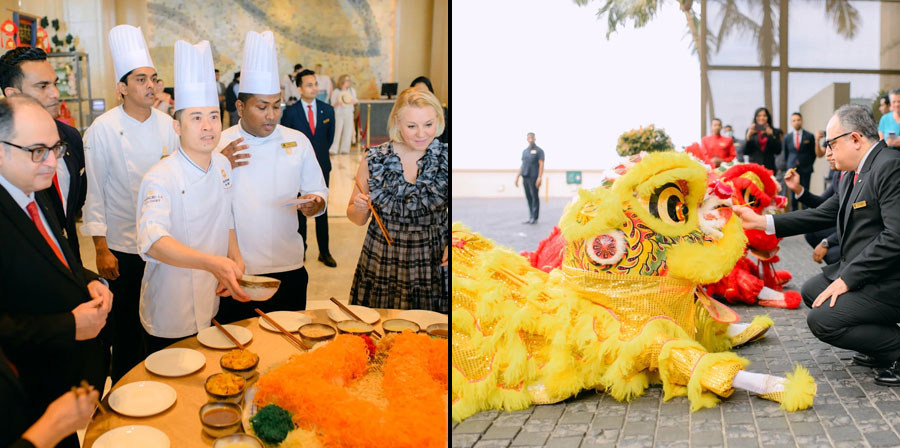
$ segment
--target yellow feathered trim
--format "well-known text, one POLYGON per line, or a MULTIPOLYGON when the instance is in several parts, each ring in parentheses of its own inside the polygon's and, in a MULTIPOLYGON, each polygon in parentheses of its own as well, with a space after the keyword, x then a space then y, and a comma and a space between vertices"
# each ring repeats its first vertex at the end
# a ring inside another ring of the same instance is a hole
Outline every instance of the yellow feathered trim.
POLYGON ((704 306, 699 301, 695 301, 695 319, 696 333, 695 338, 708 352, 713 353, 721 352, 730 350, 732 346, 731 340, 727 337, 727 329, 729 324, 719 322, 714 320, 704 306))
POLYGON ((623 198, 619 198, 611 191, 601 186, 591 190, 580 189, 578 193, 578 199, 567 207, 560 219, 558 224, 566 241, 570 242, 591 237, 622 226, 626 219, 623 209, 623 198))
POLYGON ((747 240, 742 228, 741 222, 734 214, 723 229, 724 236, 715 242, 704 242, 700 244, 681 242, 669 248, 666 254, 666 258, 670 276, 690 280, 702 284, 708 284, 715 283, 730 272, 738 261, 743 255, 747 240))
POLYGON ((620 341, 614 338, 602 344, 602 350, 612 358, 612 362, 606 370, 601 379, 601 384, 611 396, 620 401, 627 401, 642 394, 649 384, 650 379, 646 374, 646 370, 649 366, 636 364, 645 351, 650 349, 657 337, 662 335, 678 339, 687 339, 688 337, 682 328, 671 320, 665 319, 651 319, 642 329, 640 333, 629 341, 620 341))
POLYGON ((762 337, 766 333, 768 329, 774 325, 773 320, 767 315, 759 315, 754 317, 749 326, 745 330, 729 339, 733 347, 741 346, 745 344, 756 340, 762 337))
POLYGON ((709 353, 702 357, 695 365, 688 384, 688 398, 691 404, 690 409, 692 413, 700 409, 713 407, 719 402, 719 398, 714 393, 708 392, 704 392, 701 382, 704 375, 706 375, 710 367, 720 362, 739 361, 742 365, 746 365, 750 362, 740 357, 733 353, 726 352, 722 353, 709 353))
POLYGON ((788 412, 806 409, 812 406, 817 391, 817 387, 814 380, 807 370, 798 364, 793 372, 786 375, 786 379, 784 383, 784 394, 782 399, 780 408, 788 412))

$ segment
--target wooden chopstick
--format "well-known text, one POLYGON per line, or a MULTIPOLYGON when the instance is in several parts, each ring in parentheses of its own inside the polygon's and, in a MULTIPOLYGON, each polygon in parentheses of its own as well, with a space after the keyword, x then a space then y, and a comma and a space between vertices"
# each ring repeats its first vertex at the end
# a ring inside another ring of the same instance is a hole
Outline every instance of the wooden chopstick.
MULTIPOLYGON (((344 312, 349 316, 361 322, 365 322, 356 315, 347 307, 333 297, 329 299, 334 303, 344 312)), ((383 336, 376 330, 375 330, 373 325, 373 332, 379 339, 383 336)))
POLYGON ((214 319, 212 319, 212 323, 222 332, 224 333, 229 340, 237 346, 240 350, 244 350, 245 348, 236 338, 214 319))
MULTIPOLYGON (((392 246, 393 241, 391 237, 376 211, 375 210, 370 201, 366 201, 373 215, 389 246, 392 246)), ((355 179, 356 185, 359 189, 361 193, 366 194, 357 178, 355 179)))
POLYGON ((268 322, 275 327, 285 336, 299 347, 301 347, 305 350, 311 349, 305 345, 302 341, 296 338, 273 319, 269 317, 266 313, 262 312, 258 307, 253 310, 268 322))
MULTIPOLYGON (((80 389, 85 389, 89 393, 96 389, 91 385, 86 380, 82 379, 80 385, 81 386, 72 386, 70 391, 77 395, 78 395, 80 389)), ((102 407, 102 397, 98 397, 97 407, 101 412, 101 414, 106 414, 106 410, 102 407)))

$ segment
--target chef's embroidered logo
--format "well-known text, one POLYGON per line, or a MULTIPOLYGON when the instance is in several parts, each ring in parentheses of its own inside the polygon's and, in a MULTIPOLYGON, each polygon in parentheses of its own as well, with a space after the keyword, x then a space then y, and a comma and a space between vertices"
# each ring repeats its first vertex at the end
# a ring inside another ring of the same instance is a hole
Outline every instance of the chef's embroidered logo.
POLYGON ((223 180, 223 185, 225 189, 229 189, 232 187, 230 178, 227 175, 224 169, 220 170, 223 180))
POLYGON ((156 204, 162 201, 163 196, 151 188, 147 193, 143 201, 144 205, 156 204))

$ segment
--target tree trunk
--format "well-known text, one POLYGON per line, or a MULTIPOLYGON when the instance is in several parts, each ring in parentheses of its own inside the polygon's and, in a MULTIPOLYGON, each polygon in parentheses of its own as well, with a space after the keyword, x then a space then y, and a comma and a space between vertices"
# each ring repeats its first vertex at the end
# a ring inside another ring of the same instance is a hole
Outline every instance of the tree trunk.
MULTIPOLYGON (((759 40, 761 65, 766 66, 771 66, 774 55, 772 51, 774 47, 774 29, 771 5, 773 0, 762 0, 762 6, 763 18, 760 30, 759 40)), ((773 111, 772 106, 772 72, 767 71, 763 71, 764 99, 765 106, 770 112, 773 111)), ((784 94, 784 91, 779 94, 784 94)))
MULTIPOLYGON (((707 48, 705 52, 700 51, 701 40, 699 31, 694 21, 691 10, 692 4, 692 0, 680 0, 681 8, 684 14, 696 48, 698 56, 698 62, 701 62, 701 68, 704 62, 699 60, 706 54, 707 58, 706 64, 708 64, 708 57, 709 51, 707 48)), ((701 86, 705 86, 707 100, 708 104, 702 104, 701 108, 708 108, 709 113, 708 117, 710 122, 715 117, 714 108, 714 103, 710 85, 709 83, 708 74, 705 70, 701 70, 701 86)))

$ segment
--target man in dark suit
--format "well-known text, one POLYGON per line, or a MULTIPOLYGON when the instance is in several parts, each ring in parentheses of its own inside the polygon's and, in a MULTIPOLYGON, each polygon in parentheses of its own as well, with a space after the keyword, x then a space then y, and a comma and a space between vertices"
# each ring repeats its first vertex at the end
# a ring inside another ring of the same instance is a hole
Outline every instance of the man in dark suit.
MULTIPOLYGON (((64 239, 61 226, 51 208, 54 191, 50 188, 59 156, 64 153, 65 143, 61 141, 51 116, 39 102, 25 95, 17 95, 0 100, 0 186, 0 321, 0 343, 18 374, 30 401, 25 412, 33 422, 52 401, 83 380, 102 391, 109 368, 109 345, 100 335, 112 304, 112 294, 93 272, 85 270, 64 239)), ((78 446, 77 438, 71 436, 59 446, 78 446)))
MULTIPOLYGON (((85 202, 87 189, 84 154, 82 137, 77 129, 59 121, 55 121, 60 139, 68 144, 68 149, 64 157, 59 161, 57 173, 52 189, 58 192, 58 200, 54 199, 53 209, 57 214, 60 221, 65 223, 64 235, 80 263, 81 257, 77 233, 76 220, 85 202)), ((59 91, 56 86, 58 78, 44 51, 38 48, 20 47, 9 51, 0 58, 0 88, 6 96, 22 93, 39 101, 55 120, 60 114, 59 91)))
MULTIPOLYGON (((791 117, 791 122, 792 132, 788 133, 782 141, 785 160, 785 170, 795 169, 799 177, 799 181, 803 188, 809 190, 810 178, 813 171, 813 165, 817 157, 816 150, 817 143, 813 135, 809 132, 802 129, 803 122, 802 115, 798 112, 794 112, 791 117)), ((799 207, 796 197, 791 192, 791 204, 792 210, 797 210, 799 207)))
MULTIPOLYGON (((282 125, 302 132, 311 141, 327 187, 330 178, 331 164, 329 156, 329 150, 334 139, 335 123, 334 108, 326 103, 316 99, 318 92, 318 87, 314 71, 309 70, 303 70, 295 77, 300 96, 300 101, 286 108, 281 119, 282 125)), ((316 235, 319 252, 318 260, 330 267, 336 267, 336 262, 330 253, 329 246, 328 223, 327 212, 316 218, 316 235)), ((306 248, 308 245, 306 216, 298 211, 299 225, 299 232, 303 239, 306 248)))
MULTIPOLYGON (((840 181, 846 172, 831 171, 831 178, 828 188, 820 195, 815 195, 804 188, 800 183, 800 176, 794 171, 788 171, 784 178, 786 186, 796 195, 797 200, 807 208, 817 208, 838 191, 840 181)), ((834 226, 823 230, 807 233, 803 236, 813 250, 813 260, 820 264, 823 260, 827 264, 834 264, 840 259, 840 243, 834 226)), ((833 161, 829 159, 829 163, 833 165, 833 161)))
POLYGON ((823 229, 835 224, 841 247, 841 256, 838 263, 824 267, 823 272, 807 281, 800 290, 804 301, 811 309, 806 319, 811 332, 822 341, 835 346, 860 352, 854 361, 871 365, 891 363, 891 367, 878 373, 876 383, 888 386, 900 386, 900 304, 896 299, 900 283, 900 271, 896 268, 900 258, 900 152, 890 150, 879 138, 876 124, 869 108, 851 104, 840 107, 828 122, 826 156, 834 160, 835 169, 848 172, 840 182, 837 193, 817 208, 764 217, 745 207, 735 207, 745 228, 762 229, 782 237, 823 229))

